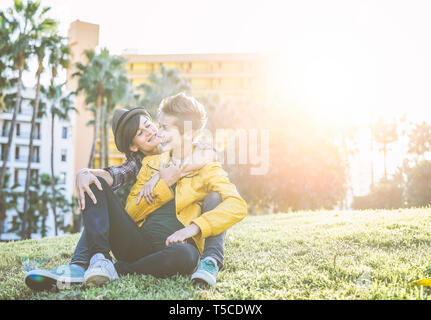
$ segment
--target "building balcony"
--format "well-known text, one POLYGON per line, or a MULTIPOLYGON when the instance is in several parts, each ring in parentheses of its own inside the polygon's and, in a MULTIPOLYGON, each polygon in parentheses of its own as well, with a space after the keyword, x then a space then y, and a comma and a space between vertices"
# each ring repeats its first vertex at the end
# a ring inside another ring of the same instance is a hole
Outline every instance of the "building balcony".
MULTIPOLYGON (((218 79, 219 78, 253 78, 260 77, 262 73, 252 72, 244 72, 228 73, 230 72, 222 73, 214 73, 210 72, 206 73, 198 72, 200 73, 190 73, 182 71, 181 74, 182 77, 187 79, 196 78, 210 78, 210 79, 214 78, 218 79)), ((150 73, 143 72, 139 70, 130 71, 128 75, 130 79, 137 79, 142 78, 146 79, 149 78, 150 73)))

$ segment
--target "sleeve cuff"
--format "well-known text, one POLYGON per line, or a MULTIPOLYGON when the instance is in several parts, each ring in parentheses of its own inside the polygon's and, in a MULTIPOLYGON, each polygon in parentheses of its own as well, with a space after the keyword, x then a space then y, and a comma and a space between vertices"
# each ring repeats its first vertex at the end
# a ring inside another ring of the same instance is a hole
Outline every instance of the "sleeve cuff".
POLYGON ((113 182, 111 188, 112 188, 114 192, 115 191, 119 188, 117 188, 118 180, 117 182, 117 177, 114 173, 112 169, 112 166, 110 166, 108 167, 103 168, 103 170, 109 173, 113 180, 113 182))
POLYGON ((211 226, 204 217, 201 216, 197 218, 192 220, 192 223, 194 223, 199 226, 200 230, 201 230, 200 235, 197 236, 198 239, 204 239, 210 236, 211 234, 211 226))

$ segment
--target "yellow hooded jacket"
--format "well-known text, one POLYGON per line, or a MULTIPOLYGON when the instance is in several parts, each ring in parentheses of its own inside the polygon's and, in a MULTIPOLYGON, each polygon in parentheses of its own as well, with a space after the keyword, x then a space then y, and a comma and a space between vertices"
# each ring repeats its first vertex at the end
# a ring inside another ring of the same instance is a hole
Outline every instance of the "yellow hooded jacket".
MULTIPOLYGON (((220 162, 210 162, 200 169, 178 180, 175 193, 176 215, 179 221, 185 226, 194 223, 200 227, 201 233, 193 238, 200 252, 203 252, 205 238, 217 235, 225 231, 244 218, 247 213, 247 205, 238 192, 234 184, 229 181, 227 174, 222 168, 220 162), (201 214, 201 202, 210 192, 218 192, 222 199, 222 203, 212 210, 201 214)), ((145 222, 146 217, 152 212, 174 198, 174 193, 170 187, 161 178, 154 188, 154 199, 153 204, 149 205, 145 199, 141 199, 140 203, 136 205, 137 198, 144 185, 159 171, 159 166, 161 162, 168 163, 170 156, 168 151, 163 154, 145 157, 142 162, 142 167, 137 177, 137 181, 131 190, 127 199, 126 210, 135 222, 141 227, 145 222)))

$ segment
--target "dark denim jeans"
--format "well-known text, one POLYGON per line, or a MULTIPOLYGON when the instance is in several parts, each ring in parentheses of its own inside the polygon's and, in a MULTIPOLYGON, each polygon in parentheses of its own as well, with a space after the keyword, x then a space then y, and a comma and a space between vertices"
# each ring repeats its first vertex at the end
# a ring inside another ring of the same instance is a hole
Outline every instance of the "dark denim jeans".
MULTIPOLYGON (((183 244, 177 244, 166 247, 159 245, 162 241, 149 238, 144 228, 139 228, 126 212, 117 196, 103 178, 98 178, 102 185, 103 191, 98 190, 94 184, 90 187, 97 199, 96 206, 86 194, 86 208, 83 212, 84 228, 70 263, 77 263, 88 265, 91 256, 97 252, 108 254, 111 250, 119 262, 115 265, 120 273, 128 273, 132 272, 152 274, 159 276, 166 271, 167 276, 171 271, 162 269, 160 264, 172 267, 176 266, 187 273, 189 268, 183 267, 194 264, 197 248, 187 243, 183 244), (173 264, 174 260, 178 262, 173 264)), ((219 262, 219 267, 223 269, 224 259, 224 248, 226 231, 219 235, 205 238, 205 246, 201 258, 211 256, 219 262)), ((222 201, 219 193, 211 193, 203 200, 202 213, 213 209, 222 201)))

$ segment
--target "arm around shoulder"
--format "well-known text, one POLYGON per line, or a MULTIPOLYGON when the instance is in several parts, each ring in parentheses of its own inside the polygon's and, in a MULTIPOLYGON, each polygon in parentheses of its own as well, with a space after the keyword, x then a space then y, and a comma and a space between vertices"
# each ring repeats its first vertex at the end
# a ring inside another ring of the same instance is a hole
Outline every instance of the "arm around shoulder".
POLYGON ((152 204, 148 204, 146 200, 141 200, 137 205, 137 199, 141 190, 144 186, 152 177, 151 171, 149 170, 147 165, 147 161, 144 159, 141 169, 137 177, 137 181, 130 191, 126 204, 126 210, 133 219, 138 218, 140 219, 157 209, 167 202, 174 198, 173 192, 163 179, 159 179, 159 180, 155 186, 153 193, 155 198, 152 204))

